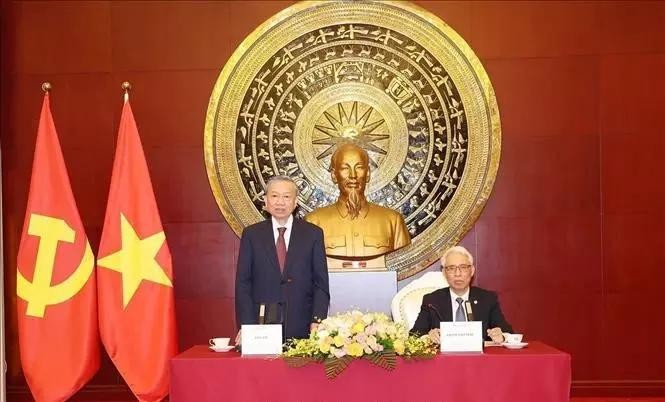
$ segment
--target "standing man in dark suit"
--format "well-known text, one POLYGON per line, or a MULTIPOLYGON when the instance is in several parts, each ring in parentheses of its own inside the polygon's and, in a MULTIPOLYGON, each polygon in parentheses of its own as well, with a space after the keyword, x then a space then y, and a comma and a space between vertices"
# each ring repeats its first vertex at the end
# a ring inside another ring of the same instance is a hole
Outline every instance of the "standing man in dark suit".
POLYGON ((307 338, 311 330, 315 328, 318 320, 326 318, 330 299, 329 292, 328 272, 322 230, 317 226, 293 217, 297 198, 297 187, 294 181, 286 176, 276 176, 269 180, 266 186, 265 210, 270 213, 271 218, 245 228, 242 235, 237 265, 235 292, 236 320, 238 325, 258 323, 260 304, 277 309, 275 315, 283 325, 283 332, 285 339, 296 338, 307 338))
POLYGON ((440 321, 466 321, 469 313, 473 314, 473 321, 482 321, 483 331, 486 335, 486 339, 498 344, 504 342, 504 333, 512 333, 512 328, 503 315, 496 293, 480 288, 470 286, 475 270, 472 256, 464 247, 456 246, 446 250, 441 259, 442 273, 450 286, 435 291, 424 296, 419 314, 411 331, 422 334, 429 333, 438 343, 440 339, 440 321), (466 311, 468 305, 472 306, 470 311, 466 311))

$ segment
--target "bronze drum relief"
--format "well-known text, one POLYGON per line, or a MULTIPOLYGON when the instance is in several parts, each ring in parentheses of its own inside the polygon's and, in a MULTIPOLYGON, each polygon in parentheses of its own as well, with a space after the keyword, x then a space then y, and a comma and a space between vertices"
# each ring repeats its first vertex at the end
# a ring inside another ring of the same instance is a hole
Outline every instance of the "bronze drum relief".
POLYGON ((350 142, 368 151, 371 177, 366 190, 367 200, 402 213, 412 240, 411 244, 385 256, 388 268, 397 271, 400 280, 415 274, 435 261, 443 249, 458 242, 476 221, 491 191, 500 159, 500 120, 494 92, 482 65, 465 41, 439 18, 420 8, 404 2, 333 1, 299 3, 275 15, 247 37, 227 62, 213 90, 206 120, 205 155, 210 185, 225 218, 236 233, 261 219, 265 183, 272 175, 283 174, 294 178, 299 185, 298 213, 301 217, 317 208, 334 204, 340 192, 329 176, 330 159, 337 145, 350 142))

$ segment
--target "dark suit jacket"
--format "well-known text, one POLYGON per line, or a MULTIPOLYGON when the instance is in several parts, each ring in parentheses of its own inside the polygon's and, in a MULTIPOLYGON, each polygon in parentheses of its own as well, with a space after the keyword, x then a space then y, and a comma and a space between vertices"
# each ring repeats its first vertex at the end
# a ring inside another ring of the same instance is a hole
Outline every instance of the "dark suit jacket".
POLYGON ((319 227, 299 219, 294 219, 285 264, 284 273, 280 273, 271 218, 243 229, 237 265, 235 295, 237 325, 248 324, 258 324, 259 304, 278 304, 281 311, 285 339, 308 337, 310 324, 318 319, 326 319, 330 298, 329 293, 328 272, 322 231, 319 227))
MULTIPOLYGON (((440 321, 453 321, 452 310, 452 305, 449 286, 425 295, 422 302, 421 309, 412 329, 412 332, 423 334, 434 328, 440 328, 440 321)), ((496 327, 500 327, 503 332, 512 332, 512 328, 508 322, 504 319, 496 293, 476 287, 470 287, 469 300, 471 302, 473 315, 475 321, 482 321, 482 332, 486 339, 491 340, 486 334, 487 329, 496 327)))

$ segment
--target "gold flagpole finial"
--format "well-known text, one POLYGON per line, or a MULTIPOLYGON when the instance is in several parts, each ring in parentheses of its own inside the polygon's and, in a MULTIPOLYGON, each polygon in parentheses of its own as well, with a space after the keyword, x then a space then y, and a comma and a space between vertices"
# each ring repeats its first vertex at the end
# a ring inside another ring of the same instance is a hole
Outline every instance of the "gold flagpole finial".
POLYGON ((43 84, 42 82, 41 88, 45 93, 49 93, 51 91, 52 87, 52 85, 48 82, 44 82, 43 84))
POLYGON ((127 102, 129 97, 129 89, 130 91, 132 87, 131 84, 127 81, 126 81, 122 83, 121 87, 124 91, 124 101, 127 102))

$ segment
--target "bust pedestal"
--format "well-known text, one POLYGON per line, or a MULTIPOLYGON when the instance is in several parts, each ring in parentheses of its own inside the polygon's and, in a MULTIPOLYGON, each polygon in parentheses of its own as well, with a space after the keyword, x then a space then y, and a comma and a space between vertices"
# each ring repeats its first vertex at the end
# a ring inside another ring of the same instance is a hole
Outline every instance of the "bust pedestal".
POLYGON ((368 259, 364 258, 344 257, 327 257, 328 270, 331 272, 368 272, 387 271, 385 260, 385 255, 380 256, 368 259))
POLYGON ((397 291, 397 273, 393 271, 388 271, 385 264, 385 257, 381 256, 369 260, 328 258, 330 293, 330 315, 355 309, 365 312, 382 312, 391 317, 391 302, 397 291))

